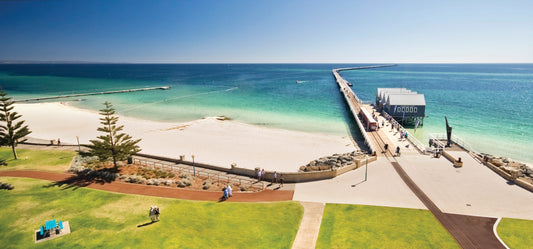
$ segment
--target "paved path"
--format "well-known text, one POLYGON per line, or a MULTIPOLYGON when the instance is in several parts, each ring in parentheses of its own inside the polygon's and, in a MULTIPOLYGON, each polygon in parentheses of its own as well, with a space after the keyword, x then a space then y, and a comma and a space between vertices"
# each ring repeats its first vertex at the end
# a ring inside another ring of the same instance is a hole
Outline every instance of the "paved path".
MULTIPOLYGON (((192 200, 218 201, 222 195, 221 191, 212 192, 210 191, 200 191, 166 187, 161 187, 144 185, 118 182, 113 182, 107 183, 83 180, 72 174, 25 170, 18 170, 14 171, 0 171, 0 176, 25 177, 52 181, 56 182, 53 185, 65 188, 73 188, 84 187, 120 193, 132 194, 192 200)), ((290 190, 273 190, 267 189, 259 192, 242 193, 234 191, 233 196, 226 201, 233 202, 255 202, 278 201, 290 201, 293 197, 294 191, 290 190)))
POLYGON ((496 219, 481 217, 476 218, 453 215, 443 213, 434 203, 413 181, 402 168, 398 162, 391 162, 391 163, 400 176, 408 186, 417 196, 454 238, 461 247, 465 249, 506 249, 498 240, 493 233, 492 226, 495 223, 496 219))
POLYGON ((310 202, 300 202, 304 208, 304 212, 300 226, 295 239, 293 243, 292 249, 306 249, 315 248, 318 237, 325 205, 324 203, 310 202))

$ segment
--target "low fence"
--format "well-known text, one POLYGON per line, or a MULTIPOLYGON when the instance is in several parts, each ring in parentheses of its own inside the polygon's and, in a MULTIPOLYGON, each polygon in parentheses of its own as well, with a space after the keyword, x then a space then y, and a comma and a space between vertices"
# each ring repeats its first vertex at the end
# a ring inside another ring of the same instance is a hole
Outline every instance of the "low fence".
POLYGON ((135 164, 146 167, 150 169, 161 170, 168 170, 175 173, 181 174, 186 173, 201 178, 206 179, 210 179, 214 182, 228 184, 232 183, 241 186, 258 189, 264 189, 264 182, 259 182, 253 179, 245 178, 240 177, 236 175, 232 176, 224 173, 209 171, 205 171, 202 167, 198 167, 198 169, 194 169, 187 166, 181 166, 175 163, 156 160, 143 158, 134 156, 131 161, 135 164))
MULTIPOLYGON (((359 159, 356 159, 352 165, 347 166, 337 169, 308 172, 277 172, 278 178, 279 179, 283 178, 285 183, 292 183, 314 181, 334 178, 335 177, 362 166, 367 162, 367 158, 363 158, 359 159)), ((228 168, 201 163, 194 163, 195 167, 209 169, 223 172, 236 175, 246 176, 251 178, 255 178, 258 172, 254 169, 241 168, 234 165, 228 168)), ((177 164, 182 164, 192 166, 193 162, 176 159, 143 154, 137 154, 138 156, 151 159, 168 162, 163 167, 163 163, 157 164, 154 161, 153 164, 146 162, 146 166, 161 167, 161 168, 174 166, 179 167, 177 164)), ((267 181, 272 181, 273 179, 274 171, 266 171, 262 178, 267 181)), ((368 163, 378 160, 376 156, 369 156, 368 159, 368 163)), ((189 167, 183 167, 188 168, 189 172, 193 172, 189 167)), ((228 177, 223 174, 222 173, 220 177, 228 177)), ((200 171, 197 168, 197 173, 200 171)), ((134 159, 138 157, 134 157, 134 159)))

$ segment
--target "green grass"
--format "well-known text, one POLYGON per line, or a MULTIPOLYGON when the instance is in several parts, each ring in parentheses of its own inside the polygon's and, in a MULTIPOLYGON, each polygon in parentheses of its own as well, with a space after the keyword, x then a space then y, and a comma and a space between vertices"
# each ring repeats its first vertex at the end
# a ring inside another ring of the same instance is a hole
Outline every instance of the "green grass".
POLYGON ((504 218, 499 224, 497 229, 500 237, 509 247, 514 249, 529 248, 533 248, 533 220, 525 220, 504 218))
POLYGON ((0 147, 0 159, 6 160, 8 166, 0 166, 0 170, 38 170, 60 172, 66 171, 73 157, 76 153, 75 151, 63 150, 39 150, 21 149, 17 149, 18 160, 14 159, 11 148, 5 147, 0 147))
POLYGON ((396 249, 407 248, 411 249, 422 248, 460 248, 456 242, 434 217, 429 211, 425 210, 396 208, 354 205, 336 204, 327 204, 325 209, 319 236, 316 248, 392 248, 396 249))
POLYGON ((0 240, 3 248, 219 248, 290 248, 298 229, 303 212, 303 207, 295 202, 258 203, 204 202, 111 193, 87 188, 71 188, 54 186, 53 182, 26 178, 0 177, 0 182, 8 182, 16 187, 12 191, 0 190, 1 209, 0 218, 0 240), (50 219, 69 221, 72 233, 52 240, 34 244, 33 232, 50 219), (149 222, 148 213, 149 207, 155 205, 161 208, 161 221, 153 224, 137 227, 149 222))

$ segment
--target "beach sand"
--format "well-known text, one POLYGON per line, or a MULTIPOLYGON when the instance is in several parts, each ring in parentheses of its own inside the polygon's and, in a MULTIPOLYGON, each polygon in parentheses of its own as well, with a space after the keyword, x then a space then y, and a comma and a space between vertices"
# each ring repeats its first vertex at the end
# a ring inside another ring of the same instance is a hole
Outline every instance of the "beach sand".
MULTIPOLYGON (((169 123, 144 120, 128 117, 120 116, 119 123, 124 125, 124 132, 142 140, 139 145, 142 149, 141 153, 177 158, 181 155, 186 155, 185 160, 192 160, 191 155, 195 155, 195 162, 207 163, 230 168, 231 163, 236 163, 238 167, 249 168, 261 167, 268 171, 273 170, 285 172, 295 172, 301 166, 312 160, 338 153, 350 152, 356 149, 350 139, 347 133, 344 137, 278 129, 256 126, 230 120, 222 121, 212 117, 181 123, 175 122, 169 123)), ((63 103, 56 102, 52 103, 16 104, 14 110, 21 114, 32 132, 29 137, 48 140, 60 138, 62 144, 77 144, 76 136, 79 136, 80 143, 85 144, 101 134, 96 130, 100 125, 98 112, 73 107, 63 103)))

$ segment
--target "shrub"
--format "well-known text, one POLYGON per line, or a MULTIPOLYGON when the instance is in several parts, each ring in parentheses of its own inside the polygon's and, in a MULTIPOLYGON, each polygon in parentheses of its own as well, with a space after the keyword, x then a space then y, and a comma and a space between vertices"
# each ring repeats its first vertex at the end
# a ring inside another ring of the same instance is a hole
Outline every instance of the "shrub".
POLYGON ((186 178, 184 178, 182 179, 177 182, 177 186, 179 187, 183 187, 181 188, 189 186, 192 184, 190 180, 186 178))
POLYGON ((14 186, 10 185, 12 184, 6 183, 1 183, 0 181, 0 189, 5 189, 10 190, 14 189, 14 186))
POLYGON ((203 184, 203 189, 206 190, 210 188, 211 186, 211 179, 207 179, 203 184))

